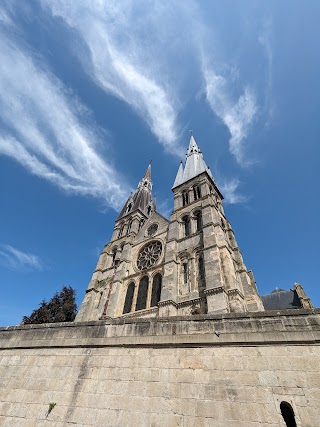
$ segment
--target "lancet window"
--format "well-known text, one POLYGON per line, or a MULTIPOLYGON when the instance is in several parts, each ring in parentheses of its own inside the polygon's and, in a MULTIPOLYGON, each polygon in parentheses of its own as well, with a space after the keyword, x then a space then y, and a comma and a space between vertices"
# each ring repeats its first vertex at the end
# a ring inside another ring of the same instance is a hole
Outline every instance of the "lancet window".
POLYGON ((196 228, 197 232, 201 231, 202 229, 202 213, 199 211, 198 210, 195 214, 196 222, 196 228))
POLYGON ((197 185, 193 187, 193 190, 194 200, 199 200, 197 199, 201 198, 201 190, 199 185, 197 185))
POLYGON ((126 233, 128 236, 131 230, 132 225, 132 221, 130 222, 129 223, 127 229, 127 233, 126 233))
POLYGON ((112 266, 113 266, 115 265, 117 250, 116 246, 114 249, 113 247, 112 254, 112 266))
POLYGON ((151 302, 151 307, 153 307, 157 305, 160 300, 161 295, 162 281, 162 277, 160 273, 158 273, 154 276, 153 281, 152 289, 151 302))
POLYGON ((190 219, 187 215, 182 218, 182 219, 184 231, 184 236, 186 237, 190 235, 191 233, 190 219))
POLYGON ((187 206, 185 205, 189 204, 189 196, 188 191, 184 191, 183 190, 182 195, 183 206, 187 206))
POLYGON ((199 279, 204 279, 205 275, 204 268, 204 261, 202 256, 201 255, 198 259, 198 271, 199 279))
POLYGON ((119 231, 118 238, 122 237, 124 229, 124 224, 121 224, 120 227, 119 231))
POLYGON ((188 280, 188 263, 186 262, 184 263, 183 264, 183 276, 184 284, 187 284, 188 280))
POLYGON ((129 213, 131 211, 132 207, 132 203, 129 203, 126 210, 126 213, 129 213))
POLYGON ((149 280, 148 276, 144 276, 140 281, 139 286, 136 305, 136 310, 141 310, 146 308, 147 302, 148 290, 149 284, 149 280))
POLYGON ((127 290, 124 307, 123 311, 123 315, 124 314, 131 312, 132 308, 133 298, 134 294, 135 286, 134 282, 131 282, 128 287, 127 290))

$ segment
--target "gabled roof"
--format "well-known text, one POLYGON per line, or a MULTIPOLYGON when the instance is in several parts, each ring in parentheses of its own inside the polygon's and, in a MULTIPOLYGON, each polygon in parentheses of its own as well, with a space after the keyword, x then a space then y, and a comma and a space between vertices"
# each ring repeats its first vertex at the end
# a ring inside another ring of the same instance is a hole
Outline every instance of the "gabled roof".
POLYGON ((202 152, 200 150, 192 134, 191 136, 188 150, 186 156, 186 160, 184 168, 181 161, 178 171, 174 184, 172 188, 174 188, 182 184, 199 175, 204 172, 207 172, 211 179, 214 181, 210 168, 206 164, 203 158, 202 152))

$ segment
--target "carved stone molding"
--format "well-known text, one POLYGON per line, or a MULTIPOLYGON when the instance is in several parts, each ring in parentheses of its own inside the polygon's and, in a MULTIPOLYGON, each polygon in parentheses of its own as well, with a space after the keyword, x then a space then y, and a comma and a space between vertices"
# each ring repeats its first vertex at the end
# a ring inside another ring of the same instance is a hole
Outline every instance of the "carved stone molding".
POLYGON ((218 286, 220 287, 208 288, 210 289, 205 289, 204 292, 205 295, 209 295, 221 293, 225 293, 226 292, 224 288, 222 287, 224 286, 218 286))

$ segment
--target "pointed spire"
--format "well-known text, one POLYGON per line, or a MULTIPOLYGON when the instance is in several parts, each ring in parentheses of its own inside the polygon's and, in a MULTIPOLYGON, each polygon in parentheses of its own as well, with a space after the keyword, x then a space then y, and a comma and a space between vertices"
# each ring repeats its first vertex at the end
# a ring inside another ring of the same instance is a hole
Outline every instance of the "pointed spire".
POLYGON ((193 154, 194 153, 200 153, 200 150, 193 136, 193 134, 191 134, 188 150, 187 152, 187 156, 189 156, 193 154))
POLYGON ((173 187, 173 188, 181 184, 179 183, 182 183, 183 179, 183 163, 181 159, 180 165, 175 179, 175 181, 173 187))
POLYGON ((152 188, 151 167, 151 160, 146 170, 144 175, 141 180, 140 180, 136 190, 132 196, 132 192, 120 213, 118 219, 125 215, 138 209, 140 209, 143 213, 148 207, 152 202, 152 188))
POLYGON ((143 177, 142 180, 147 180, 151 181, 151 168, 152 160, 150 160, 149 164, 143 177))
POLYGON ((202 153, 197 144, 192 133, 190 139, 188 150, 187 150, 185 166, 181 163, 174 183, 173 188, 174 188, 182 184, 199 175, 204 172, 207 172, 209 176, 213 179, 212 173, 204 161, 202 153))

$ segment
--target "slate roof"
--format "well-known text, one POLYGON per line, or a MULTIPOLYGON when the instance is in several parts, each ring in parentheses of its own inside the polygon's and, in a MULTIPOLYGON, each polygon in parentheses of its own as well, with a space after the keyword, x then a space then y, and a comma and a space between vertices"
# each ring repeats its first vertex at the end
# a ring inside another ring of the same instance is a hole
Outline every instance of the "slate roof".
POLYGON ((152 188, 151 169, 151 163, 150 163, 142 179, 141 179, 135 192, 133 195, 131 194, 128 199, 120 213, 118 219, 126 215, 128 206, 131 204, 130 212, 140 209, 143 213, 151 204, 154 209, 155 207, 155 200, 152 205, 152 188))
POLYGON ((185 167, 181 161, 176 178, 174 184, 172 188, 174 188, 182 184, 199 175, 204 172, 207 172, 210 177, 214 181, 210 168, 206 164, 203 158, 202 152, 200 150, 192 134, 190 140, 189 147, 186 156, 185 167))
POLYGON ((265 310, 277 310, 294 309, 298 309, 303 307, 298 296, 296 290, 283 290, 277 288, 269 294, 261 296, 261 297, 265 310))

